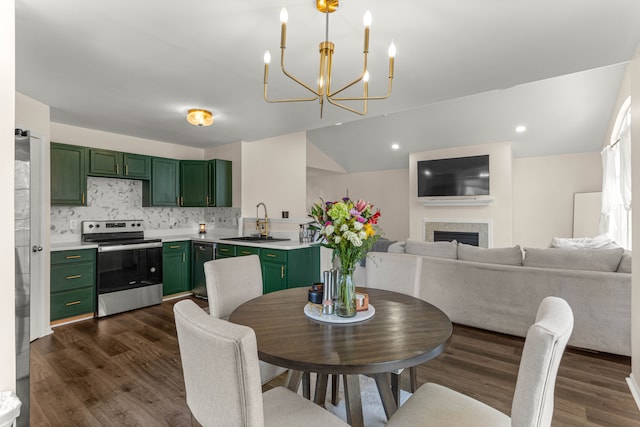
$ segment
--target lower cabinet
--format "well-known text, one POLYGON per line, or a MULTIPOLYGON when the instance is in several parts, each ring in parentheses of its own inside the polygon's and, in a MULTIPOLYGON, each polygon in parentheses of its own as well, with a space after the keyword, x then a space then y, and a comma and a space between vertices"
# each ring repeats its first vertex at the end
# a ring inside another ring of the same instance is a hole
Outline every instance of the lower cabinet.
POLYGON ((50 320, 53 321, 87 314, 95 313, 96 273, 95 261, 96 249, 83 249, 81 250, 59 251, 51 252, 51 268, 50 320))
POLYGON ((191 241, 181 241, 179 242, 167 242, 163 244, 163 295, 170 295, 191 290, 190 271, 190 261, 191 257, 190 252, 191 241))
POLYGON ((290 288, 311 286, 311 284, 320 280, 320 259, 319 246, 289 250, 281 250, 261 248, 260 251, 263 279, 263 293, 267 293, 290 288))

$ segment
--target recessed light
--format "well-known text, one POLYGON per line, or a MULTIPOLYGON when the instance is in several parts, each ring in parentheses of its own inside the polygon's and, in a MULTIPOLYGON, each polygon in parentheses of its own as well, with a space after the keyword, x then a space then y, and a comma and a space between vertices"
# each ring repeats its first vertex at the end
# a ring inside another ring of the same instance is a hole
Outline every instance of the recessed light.
POLYGON ((522 133, 526 131, 526 126, 522 125, 520 125, 516 127, 515 130, 518 133, 522 133))
POLYGON ((395 143, 394 142, 391 146, 392 149, 394 150, 398 150, 400 148, 399 144, 395 143))

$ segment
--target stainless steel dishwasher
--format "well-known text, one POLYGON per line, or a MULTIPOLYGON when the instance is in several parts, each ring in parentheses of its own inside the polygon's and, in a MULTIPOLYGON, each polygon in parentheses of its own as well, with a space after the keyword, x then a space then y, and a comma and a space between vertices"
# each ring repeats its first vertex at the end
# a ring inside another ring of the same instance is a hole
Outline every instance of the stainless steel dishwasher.
POLYGON ((204 263, 214 259, 214 243, 210 242, 192 242, 192 287, 194 296, 207 299, 206 281, 204 271, 204 263))

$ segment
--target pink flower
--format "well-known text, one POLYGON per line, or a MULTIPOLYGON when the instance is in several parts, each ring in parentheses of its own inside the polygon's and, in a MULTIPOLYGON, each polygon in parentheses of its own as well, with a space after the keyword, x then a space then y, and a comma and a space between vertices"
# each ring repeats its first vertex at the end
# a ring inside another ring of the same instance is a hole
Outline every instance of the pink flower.
POLYGON ((367 206, 367 203, 361 199, 357 201, 355 205, 355 210, 356 208, 358 212, 362 212, 367 206))

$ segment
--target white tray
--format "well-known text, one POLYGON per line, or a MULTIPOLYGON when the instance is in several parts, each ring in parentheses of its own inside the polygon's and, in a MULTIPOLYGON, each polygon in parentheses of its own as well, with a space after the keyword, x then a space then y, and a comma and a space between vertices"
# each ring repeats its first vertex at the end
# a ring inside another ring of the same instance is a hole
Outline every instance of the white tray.
POLYGON ((367 311, 358 311, 356 316, 348 318, 338 316, 334 314, 330 315, 326 315, 322 314, 322 305, 307 303, 304 307, 304 314, 310 318, 321 322, 341 324, 354 323, 364 321, 373 317, 375 313, 375 307, 370 303, 367 311))

